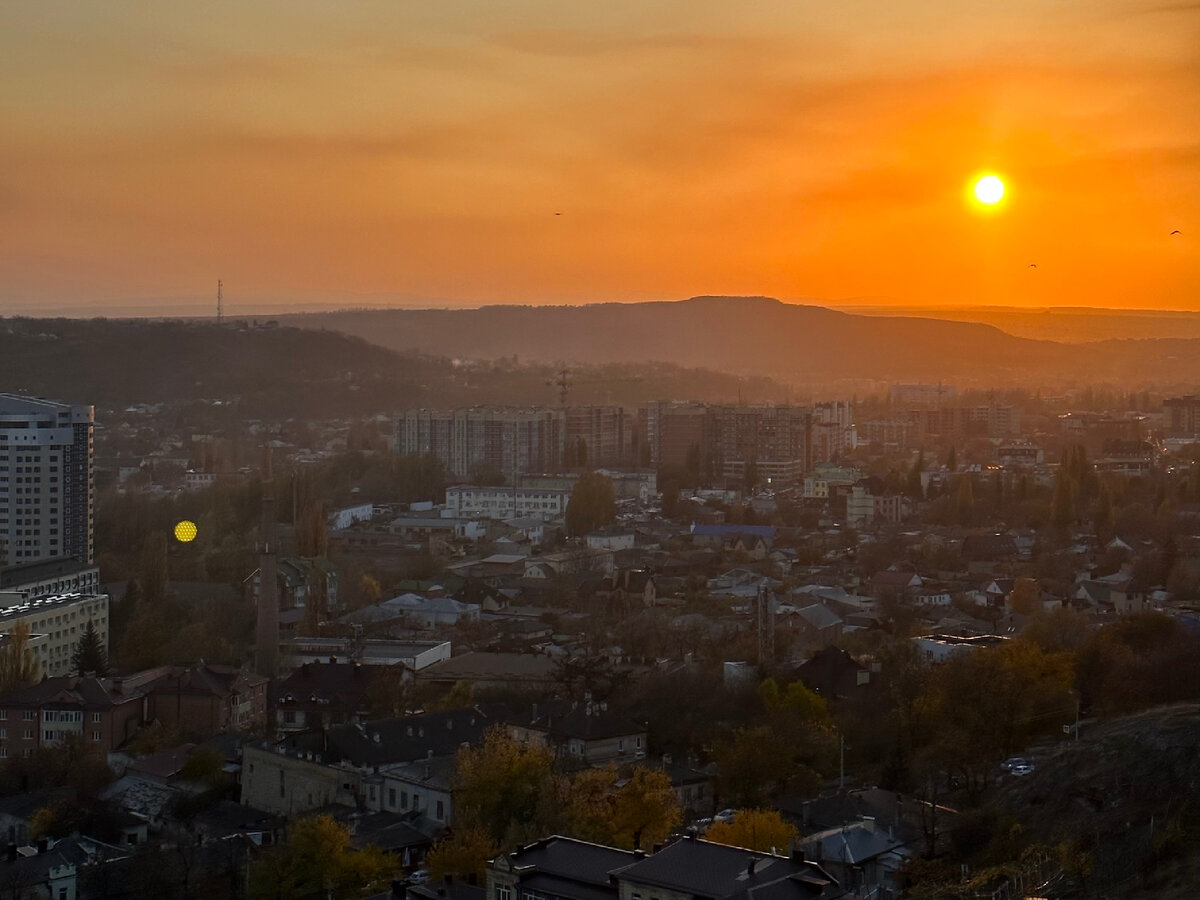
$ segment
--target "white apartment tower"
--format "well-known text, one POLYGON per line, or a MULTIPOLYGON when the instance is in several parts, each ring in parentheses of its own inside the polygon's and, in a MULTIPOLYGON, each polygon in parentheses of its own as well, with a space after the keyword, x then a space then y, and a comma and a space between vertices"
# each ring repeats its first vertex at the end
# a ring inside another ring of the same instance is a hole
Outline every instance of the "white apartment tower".
POLYGON ((93 513, 94 491, 93 448, 94 408, 89 405, 74 405, 0 392, 0 567, 19 566, 52 561, 72 561, 82 567, 93 564, 93 513))

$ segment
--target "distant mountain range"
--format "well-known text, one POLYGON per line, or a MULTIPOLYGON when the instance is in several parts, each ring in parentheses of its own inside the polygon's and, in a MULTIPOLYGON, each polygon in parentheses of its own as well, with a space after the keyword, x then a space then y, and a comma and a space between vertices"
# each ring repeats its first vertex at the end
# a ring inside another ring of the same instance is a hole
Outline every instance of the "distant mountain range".
POLYGON ((1200 338, 1200 312, 1173 310, 1153 310, 1070 307, 1029 308, 988 306, 972 307, 907 307, 856 305, 835 307, 850 314, 880 316, 910 316, 989 324, 1015 336, 1060 342, 1079 343, 1109 340, 1176 338, 1200 338))
POLYGON ((766 297, 698 297, 683 301, 548 307, 490 306, 476 309, 364 310, 281 316, 280 321, 300 327, 337 330, 392 349, 475 359, 517 358, 537 362, 576 364, 657 361, 747 375, 764 375, 795 385, 856 381, 951 380, 965 386, 1086 384, 1107 381, 1130 387, 1151 383, 1183 383, 1200 379, 1200 339, 1111 340, 1083 345, 1017 337, 990 325, 912 316, 859 315, 816 306, 787 304, 766 297))

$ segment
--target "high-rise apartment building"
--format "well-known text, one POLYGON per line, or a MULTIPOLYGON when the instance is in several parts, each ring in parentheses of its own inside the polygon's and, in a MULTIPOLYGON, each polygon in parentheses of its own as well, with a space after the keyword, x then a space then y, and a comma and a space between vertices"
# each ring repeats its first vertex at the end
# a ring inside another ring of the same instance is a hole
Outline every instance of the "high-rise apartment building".
POLYGON ((1200 396, 1194 395, 1189 395, 1180 397, 1165 399, 1163 405, 1167 423, 1166 430, 1168 437, 1196 438, 1200 436, 1200 396))
POLYGON ((93 513, 94 491, 93 449, 94 409, 89 405, 71 405, 42 399, 2 393, 0 397, 0 566, 18 566, 53 560, 71 560, 84 567, 93 564, 93 513))
POLYGON ((808 469, 812 410, 806 407, 741 405, 712 408, 717 438, 717 457, 720 473, 726 480, 746 484, 749 480, 761 485, 784 485, 797 483, 808 469))
POLYGON ((813 415, 811 408, 767 405, 720 406, 690 403, 653 403, 639 408, 639 432, 650 446, 650 462, 658 465, 681 467, 704 482, 716 478, 743 483, 749 474, 758 485, 796 483, 810 465, 810 446, 813 415))
POLYGON ((857 446, 857 435, 852 404, 847 401, 830 401, 816 404, 813 408, 812 431, 809 463, 810 469, 823 462, 828 462, 838 458, 857 446))
POLYGON ((634 425, 626 411, 621 406, 572 406, 564 408, 565 426, 565 461, 586 467, 631 465, 637 461, 633 457, 634 425))
POLYGON ((460 478, 469 478, 474 467, 481 464, 493 465, 510 480, 517 474, 529 472, 549 472, 558 470, 562 464, 565 434, 563 413, 559 410, 470 408, 445 411, 422 409, 408 410, 398 416, 394 428, 393 448, 398 454, 430 453, 438 457, 451 475, 460 478))

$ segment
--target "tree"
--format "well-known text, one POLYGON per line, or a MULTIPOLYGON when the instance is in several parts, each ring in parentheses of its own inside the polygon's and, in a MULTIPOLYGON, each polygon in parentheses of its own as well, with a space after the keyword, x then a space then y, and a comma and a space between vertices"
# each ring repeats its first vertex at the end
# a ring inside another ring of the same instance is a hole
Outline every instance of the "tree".
POLYGON ((471 467, 469 475, 471 483, 480 486, 504 486, 507 482, 506 476, 500 467, 493 463, 481 461, 471 467))
POLYGON ((297 553, 303 557, 323 557, 327 551, 327 530, 324 504, 316 501, 306 506, 300 513, 296 528, 297 553))
POLYGON ((955 509, 958 522, 963 525, 970 525, 974 518, 974 502, 973 477, 969 474, 959 479, 955 500, 955 509))
POLYGON ((40 675, 40 664, 29 644, 30 632, 28 623, 19 620, 8 633, 7 640, 0 649, 0 696, 18 688, 35 683, 40 675))
POLYGON ((1075 511, 1075 498, 1073 486, 1070 478, 1066 471, 1061 469, 1056 479, 1051 510, 1051 522, 1057 530, 1064 531, 1074 521, 1075 511))
POLYGON ((911 468, 907 476, 905 488, 906 495, 917 500, 924 500, 924 491, 922 483, 922 474, 924 470, 924 458, 923 451, 920 451, 911 468))
POLYGON ((211 746, 200 746, 195 749, 189 757, 180 771, 180 777, 185 780, 206 782, 213 786, 221 785, 229 776, 224 772, 224 759, 221 753, 211 746))
POLYGON ((350 830, 327 815, 301 818, 293 825, 286 845, 274 848, 252 867, 250 875, 251 895, 256 898, 275 898, 281 900, 309 897, 333 898, 356 897, 381 888, 395 872, 396 864, 394 859, 375 847, 357 851, 350 848, 350 830))
POLYGON ((678 506, 680 494, 680 483, 676 480, 672 479, 664 483, 662 487, 662 506, 663 516, 670 517, 676 514, 678 506))
POLYGON ((81 676, 89 673, 101 677, 106 677, 108 670, 108 663, 107 654, 92 619, 89 619, 73 652, 71 661, 72 669, 76 675, 81 676))
POLYGON ((681 821, 681 815, 676 796, 666 771, 638 766, 616 793, 613 810, 614 830, 614 843, 618 846, 636 849, 643 849, 664 841, 681 821))
POLYGON ((776 810, 752 808, 739 810, 732 821, 714 823, 705 834, 705 839, 717 843, 764 852, 786 852, 790 842, 799 836, 797 828, 784 820, 776 810))
POLYGON ((138 573, 138 580, 141 591, 142 598, 153 603, 165 600, 169 583, 167 550, 168 544, 165 535, 159 531, 154 531, 147 536, 141 555, 138 573))
POLYGON ((1093 527, 1099 544, 1103 546, 1110 542, 1114 536, 1114 516, 1112 500, 1112 496, 1107 484, 1101 484, 1093 516, 1093 527))
POLYGON ((663 841, 682 820, 677 798, 665 771, 637 766, 627 779, 620 780, 615 769, 610 767, 583 770, 572 779, 566 805, 568 827, 575 836, 596 842, 631 849, 644 848, 663 841))
POLYGON ((546 747, 522 744, 509 737, 503 728, 497 727, 488 731, 480 748, 465 747, 459 751, 456 761, 454 780, 456 824, 460 827, 481 829, 494 841, 505 847, 537 838, 551 830, 559 791, 554 771, 554 756, 546 747))
POLYGON ((580 477, 572 493, 566 512, 566 523, 568 534, 572 536, 579 536, 593 531, 614 520, 616 516, 616 505, 612 482, 609 478, 596 472, 587 472, 580 477))
POLYGON ((743 487, 745 492, 749 494, 753 492, 757 485, 759 480, 759 469, 756 456, 752 452, 745 461, 744 466, 743 487))
POLYGON ((426 858, 425 864, 432 878, 439 881, 449 874, 467 879, 473 876, 478 884, 484 883, 486 876, 486 863, 498 853, 500 848, 484 829, 477 827, 458 828, 451 834, 434 844, 426 858))
POLYGON ((1086 614, 1074 610, 1067 606, 1061 606, 1053 610, 1036 613, 1020 633, 1019 639, 1033 642, 1047 652, 1075 651, 1085 642, 1088 630, 1088 618, 1086 614))
POLYGON ((792 770, 792 747, 774 728, 762 726, 756 728, 740 729, 717 745, 715 754, 720 774, 721 788, 726 801, 751 806, 762 806, 784 786, 792 770))
POLYGON ((1027 616, 1033 615, 1040 607, 1040 589, 1036 580, 1025 577, 1017 578, 1008 599, 1008 604, 1011 610, 1017 614, 1027 616))

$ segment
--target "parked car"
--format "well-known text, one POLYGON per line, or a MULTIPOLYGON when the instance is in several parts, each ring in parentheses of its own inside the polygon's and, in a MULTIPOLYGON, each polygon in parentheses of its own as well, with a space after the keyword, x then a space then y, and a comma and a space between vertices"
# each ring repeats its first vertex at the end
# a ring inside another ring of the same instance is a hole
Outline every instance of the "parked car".
POLYGON ((716 814, 713 818, 713 822, 732 823, 736 817, 737 813, 736 809, 724 809, 716 814))
POLYGON ((430 880, 430 874, 427 870, 419 869, 411 873, 408 877, 408 883, 415 885, 427 884, 430 880))
POLYGON ((1034 773, 1035 767, 1031 764, 1027 762, 1013 765, 1010 770, 1010 774, 1017 776, 1024 776, 1034 773))
POLYGON ((1021 757, 1012 757, 1001 763, 1001 769, 1010 773, 1015 766, 1030 765, 1029 761, 1025 758, 1021 757))

